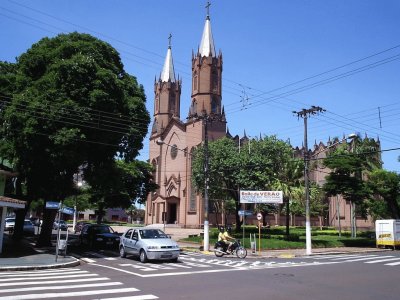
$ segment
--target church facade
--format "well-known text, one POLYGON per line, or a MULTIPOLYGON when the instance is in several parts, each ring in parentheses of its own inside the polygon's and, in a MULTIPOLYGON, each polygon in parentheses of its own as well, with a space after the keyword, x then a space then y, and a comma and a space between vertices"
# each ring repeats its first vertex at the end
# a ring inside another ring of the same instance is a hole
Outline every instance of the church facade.
POLYGON ((154 117, 150 139, 150 162, 154 168, 153 178, 160 188, 149 195, 146 204, 146 211, 145 224, 151 224, 158 223, 179 224, 186 227, 198 227, 204 220, 204 202, 201 195, 191 184, 192 164, 192 154, 195 148, 204 142, 206 138, 210 141, 226 136, 226 120, 222 105, 222 52, 216 53, 211 27, 210 16, 207 14, 199 48, 196 54, 192 54, 192 75, 190 107, 187 120, 183 122, 180 118, 180 101, 182 82, 175 74, 171 46, 169 45, 162 72, 159 78, 154 84, 154 117), (208 121, 212 118, 212 122, 208 121))
MULTIPOLYGON (((222 79, 223 61, 221 51, 217 54, 212 33, 210 17, 207 13, 198 53, 192 54, 192 68, 191 99, 185 100, 190 102, 190 107, 186 121, 181 120, 180 110, 182 81, 175 75, 171 45, 169 45, 161 75, 154 83, 154 104, 153 123, 151 131, 149 147, 150 151, 149 162, 154 166, 153 180, 160 186, 156 191, 148 195, 146 203, 145 224, 163 223, 195 228, 201 227, 204 222, 205 214, 204 201, 200 191, 196 190, 192 184, 192 154, 195 148, 202 144, 205 140, 212 141, 226 136, 235 140, 239 145, 247 143, 248 137, 232 137, 227 130, 227 124, 222 102, 222 79)), ((329 210, 328 215, 312 218, 311 226, 331 226, 349 228, 351 223, 351 206, 340 196, 326 199, 329 210)), ((330 172, 320 164, 310 170, 310 179, 321 186, 325 181, 325 176, 330 172)), ((339 141, 316 144, 309 154, 323 159, 326 155, 326 150, 339 141)), ((285 225, 285 216, 272 215, 267 217, 270 225, 285 225)), ((357 228, 371 228, 373 224, 371 218, 365 219, 361 217, 356 217, 357 228)), ((306 220, 301 216, 291 216, 291 226, 304 226, 306 220)), ((296 148, 294 152, 301 156, 304 150, 296 148)), ((249 217, 249 222, 256 224, 257 219, 249 217)), ((234 222, 234 216, 230 216, 230 221, 234 222)), ((379 140, 376 145, 380 148, 379 140)))

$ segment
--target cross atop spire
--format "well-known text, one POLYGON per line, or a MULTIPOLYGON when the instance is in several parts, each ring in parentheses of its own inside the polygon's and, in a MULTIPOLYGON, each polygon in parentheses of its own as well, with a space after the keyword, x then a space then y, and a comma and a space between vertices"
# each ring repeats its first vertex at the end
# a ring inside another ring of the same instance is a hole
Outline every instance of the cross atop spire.
POLYGON ((211 5, 210 1, 207 1, 207 5, 205 7, 207 11, 207 19, 211 18, 209 16, 209 9, 211 5))
POLYGON ((172 35, 170 32, 168 39, 169 43, 168 41, 168 48, 171 49, 171 43, 172 35))

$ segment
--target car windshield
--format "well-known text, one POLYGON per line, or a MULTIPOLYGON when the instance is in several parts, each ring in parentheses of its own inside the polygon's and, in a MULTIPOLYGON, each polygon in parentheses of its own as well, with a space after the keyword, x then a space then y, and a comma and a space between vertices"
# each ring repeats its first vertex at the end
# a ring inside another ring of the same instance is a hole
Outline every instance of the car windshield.
POLYGON ((139 230, 140 234, 142 239, 151 239, 164 238, 168 238, 166 234, 163 231, 155 229, 151 229, 153 230, 139 230))
POLYGON ((108 233, 112 233, 113 232, 111 228, 107 226, 97 226, 99 227, 94 227, 92 228, 92 232, 96 234, 108 233))

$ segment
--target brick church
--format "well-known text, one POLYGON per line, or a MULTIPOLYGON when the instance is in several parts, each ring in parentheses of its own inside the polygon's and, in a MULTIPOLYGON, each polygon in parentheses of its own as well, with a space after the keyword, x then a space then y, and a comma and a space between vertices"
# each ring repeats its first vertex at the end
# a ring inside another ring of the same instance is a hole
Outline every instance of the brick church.
POLYGON ((197 227, 203 222, 204 212, 203 200, 201 194, 196 191, 191 183, 192 151, 204 141, 207 133, 209 142, 226 136, 226 121, 222 103, 222 54, 216 52, 211 27, 210 16, 207 14, 199 48, 196 54, 192 54, 192 67, 191 102, 187 121, 183 122, 180 117, 180 100, 182 81, 175 76, 171 46, 169 45, 162 72, 159 78, 154 84, 154 119, 151 131, 150 142, 150 162, 154 167, 154 178, 159 187, 157 191, 149 195, 147 201, 145 223, 149 224, 158 223, 179 224, 186 227, 197 227), (206 123, 204 116, 212 116, 215 121, 206 123))
MULTIPOLYGON (((227 124, 222 102, 222 66, 223 62, 221 51, 217 54, 212 33, 210 18, 207 14, 199 48, 196 53, 192 55, 192 75, 190 107, 186 121, 181 121, 180 108, 182 81, 175 75, 171 45, 168 47, 164 65, 160 77, 154 82, 154 113, 149 146, 150 150, 149 162, 154 166, 153 178, 160 188, 148 196, 146 204, 145 224, 154 224, 158 223, 175 224, 184 227, 200 227, 204 220, 204 203, 202 195, 194 187, 191 182, 192 166, 192 154, 194 149, 205 141, 206 135, 209 142, 226 136, 234 139, 237 144, 245 144, 248 140, 246 135, 242 138, 231 136, 227 129, 227 124), (214 121, 206 123, 204 116, 211 116, 214 121)), ((328 198, 329 214, 324 221, 322 217, 311 219, 312 226, 341 226, 349 229, 351 210, 349 204, 340 197, 328 198)), ((330 172, 320 166, 310 172, 310 179, 321 185, 324 183, 324 177, 330 172)), ((314 145, 314 149, 310 150, 310 155, 326 156, 325 149, 331 147, 333 142, 329 140, 326 146, 322 143, 314 145)), ((372 220, 359 217, 356 221, 358 227, 369 229, 372 225, 372 220)), ((284 216, 271 215, 268 221, 271 225, 284 225, 284 216)), ((304 217, 292 216, 291 225, 304 225, 304 217)), ((295 148, 295 153, 302 153, 302 149, 295 148)), ((378 140, 377 147, 381 148, 378 140)))

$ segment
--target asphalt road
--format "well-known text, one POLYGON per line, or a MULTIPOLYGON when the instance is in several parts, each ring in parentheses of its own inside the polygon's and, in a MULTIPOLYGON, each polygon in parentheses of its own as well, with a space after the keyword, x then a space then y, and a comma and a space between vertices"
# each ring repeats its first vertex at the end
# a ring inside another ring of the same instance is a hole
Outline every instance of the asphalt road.
POLYGON ((400 288, 398 282, 400 267, 400 252, 396 251, 360 254, 332 255, 286 259, 267 259, 247 258, 243 260, 232 257, 217 258, 212 255, 205 255, 198 253, 188 253, 181 255, 179 263, 160 262, 143 264, 131 257, 123 259, 118 257, 117 253, 106 251, 101 252, 86 250, 79 254, 83 263, 79 267, 68 269, 42 270, 26 272, 9 272, 0 274, 0 299, 168 299, 282 299, 322 299, 326 300, 349 299, 399 299, 400 288))

